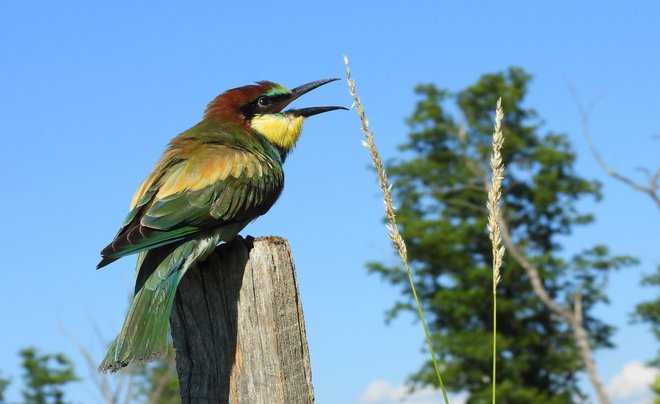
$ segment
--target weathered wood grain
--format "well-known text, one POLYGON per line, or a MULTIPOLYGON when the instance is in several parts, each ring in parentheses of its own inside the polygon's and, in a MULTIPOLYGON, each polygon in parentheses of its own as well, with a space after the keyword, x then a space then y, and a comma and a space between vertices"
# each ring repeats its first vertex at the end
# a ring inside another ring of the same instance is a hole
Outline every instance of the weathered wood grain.
POLYGON ((307 341, 294 264, 287 241, 279 237, 251 238, 243 239, 239 237, 230 243, 221 245, 205 262, 190 270, 180 284, 170 318, 183 403, 312 403, 314 399, 307 341))

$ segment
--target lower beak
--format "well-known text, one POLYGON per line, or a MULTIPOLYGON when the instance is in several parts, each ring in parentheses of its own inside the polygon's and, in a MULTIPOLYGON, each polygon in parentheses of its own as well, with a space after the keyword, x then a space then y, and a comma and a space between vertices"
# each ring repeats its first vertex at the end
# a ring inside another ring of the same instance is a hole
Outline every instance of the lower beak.
POLYGON ((284 112, 284 114, 289 115, 296 117, 303 117, 305 118, 322 113, 340 109, 344 110, 348 110, 347 108, 339 106, 325 106, 321 107, 312 107, 297 109, 291 109, 284 112))

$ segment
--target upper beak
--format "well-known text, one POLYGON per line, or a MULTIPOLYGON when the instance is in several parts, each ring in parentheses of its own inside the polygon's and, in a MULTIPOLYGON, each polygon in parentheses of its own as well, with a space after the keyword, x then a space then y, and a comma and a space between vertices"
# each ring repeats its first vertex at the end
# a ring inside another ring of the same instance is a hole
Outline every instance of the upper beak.
POLYGON ((310 91, 328 83, 335 81, 340 80, 339 78, 332 78, 330 79, 324 79, 311 82, 297 87, 291 90, 292 95, 289 101, 290 102, 298 98, 302 95, 310 91))
MULTIPOLYGON (((328 79, 324 79, 311 82, 297 87, 291 90, 291 96, 287 99, 282 107, 287 105, 304 94, 310 91, 328 83, 339 80, 339 78, 332 78, 328 79)), ((347 110, 347 108, 338 106, 325 106, 323 107, 315 107, 296 109, 290 109, 284 112, 287 114, 298 116, 307 117, 321 113, 339 109, 347 110)))

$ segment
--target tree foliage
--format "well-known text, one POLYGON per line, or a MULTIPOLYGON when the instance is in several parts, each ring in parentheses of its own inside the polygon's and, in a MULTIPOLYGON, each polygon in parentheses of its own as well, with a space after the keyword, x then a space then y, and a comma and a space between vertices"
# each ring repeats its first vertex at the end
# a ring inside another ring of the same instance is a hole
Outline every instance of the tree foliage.
MULTIPOLYGON (((633 319, 640 322, 648 323, 651 327, 655 337, 660 341, 660 294, 653 300, 652 300, 638 304, 633 315, 633 319)), ((642 278, 641 285, 643 286, 659 288, 660 286, 660 265, 656 267, 656 272, 651 274, 646 275, 642 278)), ((655 357, 650 364, 656 367, 660 367, 660 351, 658 351, 655 357)))
MULTIPOLYGON (((100 375, 101 379, 95 380, 105 403, 135 402, 153 404, 176 404, 181 402, 173 348, 170 346, 169 355, 161 360, 149 364, 132 367, 128 370, 110 375, 100 375)), ((69 383, 81 380, 75 374, 73 363, 69 358, 62 353, 42 354, 34 347, 29 347, 21 350, 19 354, 22 359, 23 379, 24 386, 22 392, 26 404, 58 404, 65 403, 65 388, 69 383)), ((7 378, 0 377, 0 403, 6 402, 5 391, 11 381, 7 378)), ((96 373, 96 368, 94 364, 92 372, 96 373)), ((88 354, 84 349, 83 354, 88 354)))
MULTIPOLYGON (((656 340, 660 341, 660 295, 653 300, 642 302, 637 305, 633 314, 633 320, 648 323, 651 327, 656 340)), ((653 287, 657 288, 660 287, 660 265, 657 265, 655 273, 645 275, 642 279, 641 286, 653 287)), ((654 397, 653 404, 660 404, 660 376, 657 376, 651 387, 654 397)), ((657 351, 654 359, 649 364, 660 369, 660 351, 657 351)))
POLYGON ((50 354, 39 354, 36 348, 29 347, 21 350, 19 353, 22 359, 22 366, 24 370, 23 378, 25 383, 25 387, 22 392, 25 402, 29 404, 44 404, 48 403, 61 404, 65 402, 63 386, 78 379, 74 372, 74 367, 71 361, 65 355, 60 353, 50 354))
MULTIPOLYGON (((415 273, 418 292, 429 314, 434 343, 444 368, 443 377, 450 389, 470 391, 470 402, 490 402, 492 310, 490 296, 492 286, 491 247, 486 228, 486 191, 483 180, 490 152, 496 99, 502 97, 505 114, 503 124, 505 143, 502 152, 507 171, 503 184, 503 214, 513 240, 530 261, 540 269, 544 285, 553 299, 571 304, 578 292, 581 296, 585 325, 593 347, 611 347, 612 327, 591 315, 592 309, 599 302, 608 303, 604 291, 608 271, 634 263, 632 258, 611 256, 607 247, 596 245, 570 256, 561 248, 575 227, 591 223, 593 216, 579 211, 577 204, 583 197, 600 198, 598 183, 580 177, 574 170, 575 155, 566 135, 544 130, 536 112, 523 104, 531 77, 520 68, 509 68, 506 72, 484 75, 473 85, 455 94, 431 84, 420 85, 415 89, 420 98, 411 117, 407 121, 411 129, 407 142, 399 147, 405 157, 390 162, 387 167, 394 184, 394 192, 399 207, 397 215, 415 273)), ((536 402, 553 403, 571 402, 583 395, 576 376, 582 367, 570 328, 545 308, 534 293, 523 268, 512 259, 505 263, 498 292, 498 403, 536 402)), ((369 268, 402 289, 403 299, 395 305, 390 315, 411 307, 411 297, 403 269, 396 264, 372 263, 369 268)), ((433 384, 436 380, 429 361, 411 379, 418 384, 433 384)))
POLYGON ((6 402, 5 401, 5 392, 10 383, 10 379, 6 378, 0 376, 0 403, 6 402))

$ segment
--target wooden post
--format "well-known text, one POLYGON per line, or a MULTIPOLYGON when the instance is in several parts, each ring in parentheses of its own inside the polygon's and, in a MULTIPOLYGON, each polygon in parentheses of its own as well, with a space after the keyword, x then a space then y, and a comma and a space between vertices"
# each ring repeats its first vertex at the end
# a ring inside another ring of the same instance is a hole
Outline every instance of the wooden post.
POLYGON ((251 238, 238 238, 229 243, 219 246, 205 262, 190 270, 180 283, 170 319, 182 399, 183 403, 313 403, 314 399, 308 348, 294 265, 287 241, 279 237, 251 238))

